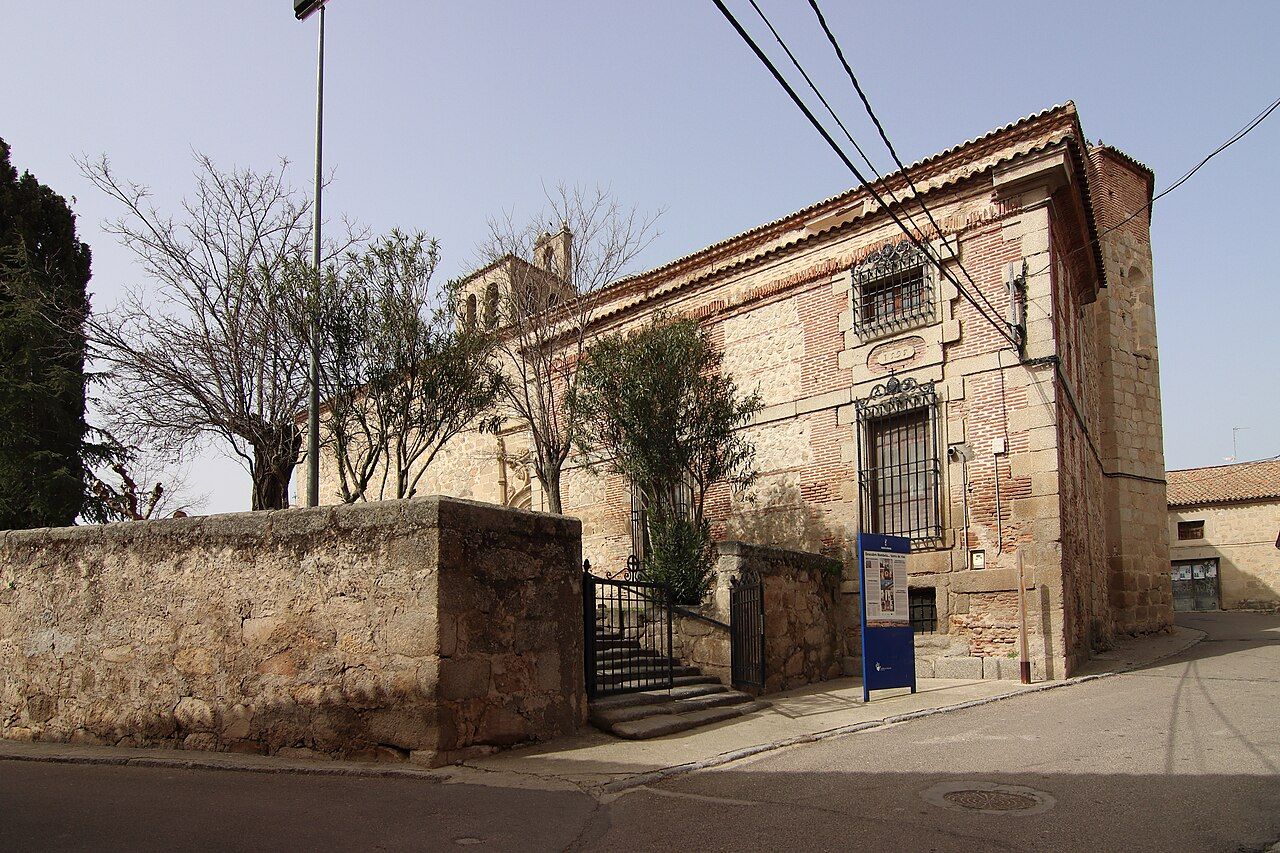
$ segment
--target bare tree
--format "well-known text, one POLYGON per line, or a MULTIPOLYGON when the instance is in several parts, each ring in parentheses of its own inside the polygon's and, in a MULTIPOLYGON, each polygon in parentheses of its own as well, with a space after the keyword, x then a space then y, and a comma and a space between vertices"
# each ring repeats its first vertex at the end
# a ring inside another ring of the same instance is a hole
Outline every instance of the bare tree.
MULTIPOLYGON (((288 486, 300 452, 302 429, 294 417, 305 406, 308 366, 308 320, 314 276, 305 257, 310 233, 310 203, 286 184, 284 160, 275 171, 221 170, 206 156, 197 155, 196 192, 184 202, 178 218, 158 212, 146 187, 118 179, 106 158, 78 163, 85 177, 124 207, 124 216, 105 225, 137 258, 152 285, 147 291, 134 287, 112 311, 91 317, 87 326, 94 354, 109 370, 112 391, 108 414, 129 440, 171 455, 209 439, 223 443, 252 475, 252 509, 282 508, 288 505, 288 486)), ((347 237, 327 249, 329 260, 355 242, 347 228, 347 237)))
POLYGON ((187 484, 186 472, 162 464, 141 454, 136 448, 128 448, 128 459, 122 459, 107 466, 107 471, 96 472, 90 483, 90 489, 101 509, 97 522, 144 520, 173 517, 185 517, 203 504, 204 496, 192 497, 187 484))
POLYGON ((571 403, 578 380, 578 368, 589 339, 600 291, 625 277, 636 258, 657 236, 656 223, 661 212, 648 217, 619 204, 607 190, 560 186, 547 193, 547 209, 531 223, 519 226, 511 215, 489 221, 489 236, 479 249, 479 268, 505 271, 505 284, 491 284, 485 303, 486 322, 499 325, 499 346, 512 376, 502 401, 529 428, 534 469, 552 512, 562 512, 561 477, 579 429, 579 417, 571 403))
POLYGON ((411 497, 436 455, 450 440, 469 427, 490 425, 481 415, 491 410, 503 384, 503 375, 494 358, 493 334, 459 323, 453 286, 434 287, 431 280, 439 260, 438 245, 420 233, 411 235, 395 230, 344 260, 338 274, 326 280, 322 367, 325 399, 324 439, 336 462, 340 498, 347 503, 362 500, 411 497))

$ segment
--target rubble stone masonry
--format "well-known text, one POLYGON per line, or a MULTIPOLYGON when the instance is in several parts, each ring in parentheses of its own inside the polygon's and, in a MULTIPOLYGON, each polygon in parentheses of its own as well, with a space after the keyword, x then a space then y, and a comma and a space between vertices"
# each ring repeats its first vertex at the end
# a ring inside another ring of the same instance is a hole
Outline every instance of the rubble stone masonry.
POLYGON ((761 693, 774 693, 838 677, 844 670, 842 659, 857 655, 856 637, 849 622, 852 613, 838 593, 842 565, 839 560, 814 554, 735 541, 717 542, 718 554, 715 577, 708 596, 695 615, 676 615, 673 634, 674 649, 682 659, 731 684, 730 589, 732 579, 752 575, 763 581, 765 686, 761 693))
POLYGON ((582 664, 580 527, 577 520, 443 498, 426 498, 362 505, 0 533, 0 738, 417 761, 435 765, 508 745, 571 733, 586 719, 582 664))

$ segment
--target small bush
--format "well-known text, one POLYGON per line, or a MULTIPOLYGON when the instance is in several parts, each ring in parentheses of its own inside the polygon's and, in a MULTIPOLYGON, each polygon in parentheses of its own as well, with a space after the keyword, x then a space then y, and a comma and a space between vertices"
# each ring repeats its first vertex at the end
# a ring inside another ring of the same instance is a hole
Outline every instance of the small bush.
POLYGON ((704 521, 700 524, 686 518, 678 517, 669 520, 654 518, 650 521, 651 552, 646 559, 644 570, 645 580, 670 587, 675 604, 688 606, 700 605, 711 583, 715 567, 715 553, 711 540, 709 524, 704 521))

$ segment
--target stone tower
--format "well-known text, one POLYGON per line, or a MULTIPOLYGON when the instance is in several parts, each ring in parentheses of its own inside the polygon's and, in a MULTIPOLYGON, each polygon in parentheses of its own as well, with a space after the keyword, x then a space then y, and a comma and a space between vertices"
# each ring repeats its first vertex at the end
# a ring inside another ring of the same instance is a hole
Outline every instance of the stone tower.
POLYGON ((1105 480, 1105 533, 1109 592, 1117 633, 1158 630, 1172 624, 1172 596, 1165 516, 1167 509, 1150 229, 1150 204, 1155 180, 1151 170, 1114 148, 1099 144, 1090 149, 1094 203, 1107 283, 1095 305, 1096 332, 1103 358, 1099 367, 1100 441, 1105 480))

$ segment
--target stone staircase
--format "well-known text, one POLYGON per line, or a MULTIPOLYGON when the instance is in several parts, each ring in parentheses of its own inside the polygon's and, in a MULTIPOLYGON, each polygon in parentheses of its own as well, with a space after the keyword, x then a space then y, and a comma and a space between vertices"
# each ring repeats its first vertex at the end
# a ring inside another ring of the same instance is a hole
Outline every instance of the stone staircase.
POLYGON ((596 631, 597 659, 596 682, 600 690, 608 691, 624 684, 631 688, 651 686, 638 691, 596 697, 589 702, 589 720, 599 729, 625 739, 647 739, 671 734, 741 716, 763 708, 765 704, 742 692, 730 689, 714 677, 705 675, 697 668, 672 659, 673 686, 666 687, 666 658, 656 651, 642 647, 639 641, 604 631, 596 631))

